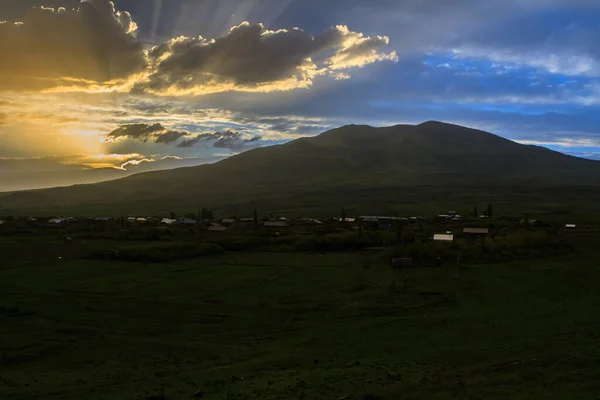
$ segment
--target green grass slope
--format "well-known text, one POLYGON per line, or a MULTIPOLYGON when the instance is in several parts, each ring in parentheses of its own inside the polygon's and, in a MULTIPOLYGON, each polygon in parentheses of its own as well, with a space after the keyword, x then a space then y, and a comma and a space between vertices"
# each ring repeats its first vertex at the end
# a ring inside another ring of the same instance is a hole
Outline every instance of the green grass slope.
POLYGON ((600 389, 599 313, 600 309, 598 254, 593 251, 537 261, 410 270, 406 292, 400 291, 402 280, 381 260, 364 269, 362 254, 305 254, 239 253, 169 264, 113 263, 85 261, 73 256, 79 249, 102 244, 9 238, 0 241, 0 250, 10 257, 0 264, 0 398, 8 400, 101 400, 187 399, 201 387, 207 399, 294 399, 405 400, 428 399, 596 399, 600 389))
POLYGON ((404 125, 382 128, 351 125, 332 130, 312 138, 304 138, 282 145, 253 150, 211 165, 146 173, 110 182, 12 194, 0 197, 0 203, 5 211, 69 213, 164 213, 170 211, 192 211, 203 205, 226 210, 246 209, 254 201, 271 210, 322 210, 339 209, 340 205, 373 206, 378 202, 389 205, 399 200, 415 197, 408 202, 422 201, 436 196, 455 201, 458 195, 471 193, 475 196, 496 191, 505 194, 531 195, 531 201, 545 196, 539 192, 549 191, 556 196, 585 198, 600 188, 600 162, 576 158, 539 147, 522 145, 486 132, 433 121, 414 126, 404 125))

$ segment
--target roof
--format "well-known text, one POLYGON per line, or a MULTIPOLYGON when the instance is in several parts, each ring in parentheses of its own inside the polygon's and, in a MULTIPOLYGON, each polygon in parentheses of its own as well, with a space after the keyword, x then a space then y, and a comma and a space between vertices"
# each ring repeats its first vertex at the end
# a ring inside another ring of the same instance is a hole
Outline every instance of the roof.
POLYGON ((288 225, 288 223, 283 221, 266 221, 264 224, 265 227, 287 227, 288 225))
POLYGON ((164 218, 161 221, 161 223, 168 224, 168 225, 176 223, 177 221, 176 219, 164 218))
POLYGON ((219 226, 212 226, 208 228, 208 231, 215 232, 224 232, 228 229, 227 227, 219 226))
POLYGON ((489 229, 487 228, 468 228, 468 227, 463 229, 463 233, 474 234, 487 234, 489 233, 489 229))
POLYGON ((568 228, 576 228, 576 224, 566 224, 565 227, 568 228))
POLYGON ((433 238, 434 241, 439 241, 452 242, 453 240, 453 236, 455 235, 449 234, 435 234, 433 238))
POLYGON ((185 224, 196 224, 196 220, 191 219, 187 218, 183 218, 179 220, 180 223, 185 224))
POLYGON ((346 222, 351 223, 356 221, 356 218, 341 218, 340 217, 339 222, 346 222))

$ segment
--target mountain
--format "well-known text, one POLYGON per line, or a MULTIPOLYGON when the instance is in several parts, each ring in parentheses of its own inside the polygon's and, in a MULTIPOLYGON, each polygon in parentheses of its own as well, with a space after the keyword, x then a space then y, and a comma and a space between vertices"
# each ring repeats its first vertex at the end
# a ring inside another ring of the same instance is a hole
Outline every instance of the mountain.
POLYGON ((512 204, 532 202, 585 201, 600 188, 600 162, 569 156, 540 147, 519 144, 487 132, 431 121, 418 125, 400 125, 381 128, 351 125, 332 130, 315 137, 299 139, 282 145, 252 150, 214 164, 139 174, 110 182, 27 192, 19 192, 0 197, 0 203, 5 212, 68 214, 108 213, 113 214, 165 214, 170 211, 193 212, 202 207, 209 207, 228 212, 250 213, 253 201, 263 211, 334 212, 344 206, 376 211, 432 209, 438 205, 467 204, 493 200, 512 204))

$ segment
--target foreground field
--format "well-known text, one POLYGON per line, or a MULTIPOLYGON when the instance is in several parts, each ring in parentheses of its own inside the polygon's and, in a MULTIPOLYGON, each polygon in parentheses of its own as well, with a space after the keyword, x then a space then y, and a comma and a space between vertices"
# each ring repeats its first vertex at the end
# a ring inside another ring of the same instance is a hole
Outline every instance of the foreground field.
POLYGON ((379 257, 362 254, 310 254, 228 253, 217 257, 166 264, 115 263, 86 261, 66 247, 77 248, 78 243, 51 242, 33 243, 7 239, 0 243, 0 249, 8 258, 0 266, 0 399, 186 399, 201 388, 206 399, 401 399, 596 399, 600 389, 600 329, 599 256, 584 252, 542 261, 473 266, 450 266, 412 270, 406 276, 394 274, 379 257))

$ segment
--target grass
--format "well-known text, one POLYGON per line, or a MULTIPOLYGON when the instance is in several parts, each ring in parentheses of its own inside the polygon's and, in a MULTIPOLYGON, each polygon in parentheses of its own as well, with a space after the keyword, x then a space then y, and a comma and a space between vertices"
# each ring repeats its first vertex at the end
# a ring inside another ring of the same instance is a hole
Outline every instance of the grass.
POLYGON ((363 254, 319 254, 233 253, 165 264, 150 264, 82 260, 86 249, 110 246, 110 242, 69 242, 25 238, 0 240, 0 251, 11 256, 0 267, 0 399, 187 399, 201 387, 205 398, 216 399, 433 399, 595 399, 600 391, 599 368, 600 296, 598 290, 600 257, 593 252, 596 241, 574 254, 542 260, 489 265, 449 266, 408 271, 407 291, 402 291, 403 276, 395 274, 382 260, 365 269, 363 254))

